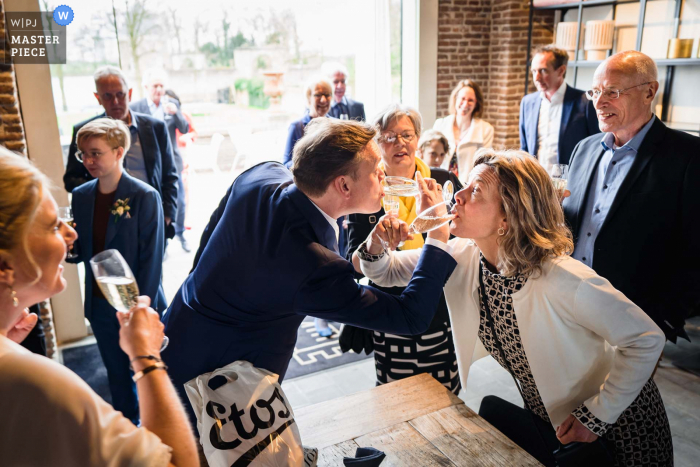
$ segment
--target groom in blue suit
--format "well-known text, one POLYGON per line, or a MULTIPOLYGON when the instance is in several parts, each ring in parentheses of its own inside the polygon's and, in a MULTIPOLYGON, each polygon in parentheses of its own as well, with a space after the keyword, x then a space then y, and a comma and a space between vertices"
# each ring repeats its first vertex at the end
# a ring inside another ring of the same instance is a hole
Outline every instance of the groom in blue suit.
POLYGON ((538 158, 543 165, 552 164, 568 164, 572 153, 578 143, 589 136, 600 132, 595 109, 591 101, 586 98, 584 91, 569 86, 564 82, 568 59, 568 53, 551 45, 536 48, 531 65, 533 79, 538 91, 527 95, 521 101, 519 130, 521 145, 521 149, 538 158))
POLYGON ((427 329, 435 312, 443 286, 456 265, 445 244, 428 241, 412 280, 401 296, 389 295, 372 287, 356 284, 354 266, 337 253, 338 226, 335 219, 352 212, 372 213, 379 210, 383 193, 381 184, 384 174, 378 167, 380 151, 374 139, 376 131, 368 124, 349 120, 315 119, 308 126, 306 135, 295 144, 293 174, 279 163, 264 163, 254 167, 237 178, 213 215, 203 235, 193 270, 180 288, 164 317, 165 331, 172 343, 162 354, 176 387, 184 397, 183 383, 240 359, 284 377, 296 343, 298 327, 307 315, 351 324, 359 327, 401 334, 418 334, 427 329))

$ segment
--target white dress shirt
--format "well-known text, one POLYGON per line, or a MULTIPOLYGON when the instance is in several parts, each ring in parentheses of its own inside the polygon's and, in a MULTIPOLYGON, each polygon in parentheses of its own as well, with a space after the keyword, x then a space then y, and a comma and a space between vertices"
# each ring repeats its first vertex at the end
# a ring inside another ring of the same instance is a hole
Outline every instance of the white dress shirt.
POLYGON ((553 164, 558 164, 558 142, 562 116, 563 101, 567 85, 563 83, 552 97, 551 101, 547 99, 544 93, 541 93, 541 100, 538 124, 537 153, 537 157, 543 167, 547 167, 553 164))

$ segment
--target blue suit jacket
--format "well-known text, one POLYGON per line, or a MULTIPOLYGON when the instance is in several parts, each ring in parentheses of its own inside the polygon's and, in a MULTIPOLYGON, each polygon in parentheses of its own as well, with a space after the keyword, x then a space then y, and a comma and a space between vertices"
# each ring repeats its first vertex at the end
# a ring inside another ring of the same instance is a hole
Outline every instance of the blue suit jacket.
POLYGON ((400 296, 389 295, 374 288, 356 284, 353 265, 337 254, 335 234, 325 217, 293 183, 291 173, 280 164, 268 162, 255 166, 237 178, 213 215, 201 241, 194 268, 177 293, 164 317, 165 331, 173 344, 162 353, 177 389, 183 394, 182 384, 193 378, 238 360, 244 360, 284 377, 296 343, 298 327, 306 315, 352 324, 359 327, 400 334, 419 334, 427 329, 436 310, 445 283, 457 263, 449 254, 433 246, 426 246, 411 283, 400 296))
MULTIPOLYGON (((362 121, 366 120, 364 107, 363 103, 344 97, 345 98, 349 113, 349 119, 362 121)), ((340 118, 340 106, 335 105, 330 108, 329 115, 336 118, 340 118)))
MULTIPOLYGON (((574 148, 583 139, 600 132, 595 109, 592 102, 587 99, 585 92, 567 85, 564 97, 558 144, 558 155, 560 164, 568 164, 574 148)), ((538 127, 541 98, 540 91, 526 95, 521 101, 519 130, 521 145, 521 149, 535 156, 537 152, 538 127)))
MULTIPOLYGON (((151 299, 152 307, 162 313, 167 305, 161 284, 162 265, 164 246, 164 223, 160 197, 152 187, 130 176, 124 172, 118 184, 114 200, 128 200, 130 218, 110 214, 105 241, 105 249, 116 249, 121 253, 134 274, 141 295, 147 295, 151 299)), ((93 275, 89 260, 94 256, 92 240, 94 207, 98 180, 92 180, 75 189, 72 198, 72 206, 78 238, 73 249, 79 256, 69 261, 75 263, 85 262, 85 316, 91 318, 93 289, 93 275)))
MULTIPOLYGON (((132 111, 131 115, 136 121, 139 137, 143 152, 148 179, 148 184, 157 190, 161 198, 164 216, 174 219, 177 212, 178 173, 174 159, 172 148, 165 123, 149 116, 132 111)), ((77 149, 76 137, 79 130, 87 123, 96 119, 106 117, 104 113, 79 123, 74 126, 65 173, 63 178, 65 187, 68 192, 72 192, 77 187, 93 179, 85 167, 75 156, 77 149)))

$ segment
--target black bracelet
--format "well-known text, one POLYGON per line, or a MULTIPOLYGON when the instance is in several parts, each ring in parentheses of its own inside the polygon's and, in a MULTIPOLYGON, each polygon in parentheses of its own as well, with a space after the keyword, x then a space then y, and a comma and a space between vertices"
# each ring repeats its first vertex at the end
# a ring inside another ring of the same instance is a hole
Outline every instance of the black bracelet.
POLYGON ((135 383, 149 373, 158 369, 167 370, 168 368, 164 363, 158 362, 136 373, 132 378, 135 383))
POLYGON ((129 369, 133 371, 133 367, 132 365, 136 360, 143 359, 151 360, 157 362, 162 362, 162 359, 159 358, 153 355, 140 355, 142 356, 137 356, 131 360, 130 361, 129 369))

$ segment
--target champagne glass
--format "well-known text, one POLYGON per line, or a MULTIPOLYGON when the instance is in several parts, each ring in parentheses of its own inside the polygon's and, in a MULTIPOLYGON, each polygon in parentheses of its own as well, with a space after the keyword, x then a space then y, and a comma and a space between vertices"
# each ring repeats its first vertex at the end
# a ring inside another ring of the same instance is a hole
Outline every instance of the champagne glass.
POLYGON ((557 192, 560 199, 562 200, 564 192, 567 188, 568 174, 569 166, 566 164, 553 164, 549 166, 548 171, 549 174, 555 189, 557 192))
MULTIPOLYGON (((118 311, 127 312, 137 304, 137 299, 139 295, 139 290, 134 276, 128 264, 118 250, 110 249, 97 254, 89 261, 97 283, 108 302, 118 311)), ((169 338, 164 336, 161 347, 161 352, 169 345, 169 338)))
MULTIPOLYGON (((58 216, 61 221, 73 228, 74 228, 74 218, 71 207, 58 207, 58 216)), ((66 259, 75 259, 78 255, 74 253, 72 245, 68 251, 66 255, 66 259)))
MULTIPOLYGON (((420 190, 417 181, 408 178, 397 176, 386 176, 382 182, 385 196, 396 196, 400 197, 411 196, 420 197, 420 190)), ((451 181, 447 180, 443 185, 443 201, 451 203, 454 192, 454 186, 451 181)))
POLYGON ((385 196, 383 199, 384 210, 387 215, 394 217, 398 217, 399 213, 400 202, 397 196, 391 195, 385 196))

